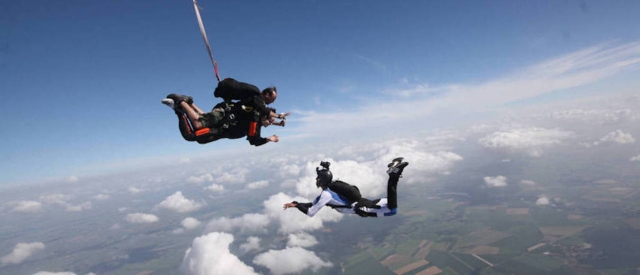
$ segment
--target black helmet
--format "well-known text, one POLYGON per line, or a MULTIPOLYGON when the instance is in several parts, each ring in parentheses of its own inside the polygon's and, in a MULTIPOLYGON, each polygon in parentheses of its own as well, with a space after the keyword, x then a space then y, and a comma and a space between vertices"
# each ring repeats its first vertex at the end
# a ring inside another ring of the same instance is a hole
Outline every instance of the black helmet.
POLYGON ((317 177, 317 181, 316 185, 319 186, 328 186, 332 181, 332 174, 329 170, 330 163, 322 161, 320 165, 325 169, 320 169, 320 167, 316 167, 317 177))

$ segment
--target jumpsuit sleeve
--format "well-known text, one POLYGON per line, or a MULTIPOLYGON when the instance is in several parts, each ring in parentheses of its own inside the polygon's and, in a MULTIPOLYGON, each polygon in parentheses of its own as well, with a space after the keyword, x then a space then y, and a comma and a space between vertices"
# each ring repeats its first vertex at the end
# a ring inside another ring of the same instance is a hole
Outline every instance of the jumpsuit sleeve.
POLYGON ((260 133, 262 128, 259 122, 251 122, 249 125, 249 131, 248 129, 247 139, 251 145, 258 146, 264 145, 268 142, 268 138, 263 138, 260 133))
POLYGON ((306 214, 310 217, 312 217, 323 207, 328 203, 330 202, 332 198, 331 194, 325 191, 323 191, 319 197, 314 201, 312 205, 308 210, 306 214))
POLYGON ((293 202, 296 203, 296 208, 300 211, 305 214, 307 214, 309 207, 313 206, 312 205, 312 203, 299 203, 295 201, 293 202))

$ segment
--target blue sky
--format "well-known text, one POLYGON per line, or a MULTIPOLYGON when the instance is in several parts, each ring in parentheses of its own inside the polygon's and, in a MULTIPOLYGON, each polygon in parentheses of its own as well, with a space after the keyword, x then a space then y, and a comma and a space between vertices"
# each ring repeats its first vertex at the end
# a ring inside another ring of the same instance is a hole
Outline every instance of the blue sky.
MULTIPOLYGON (((276 84, 281 95, 274 105, 279 111, 294 111, 286 129, 267 128, 265 134, 281 134, 282 141, 270 148, 248 148, 246 140, 222 141, 206 145, 185 142, 180 138, 175 116, 159 101, 169 93, 191 94, 202 109, 210 109, 218 100, 211 96, 216 82, 197 24, 191 1, 5 1, 0 4, 0 89, 2 93, 0 127, 0 185, 104 172, 108 167, 135 169, 144 162, 196 154, 233 154, 235 149, 258 154, 263 150, 276 150, 304 146, 318 132, 330 132, 338 121, 358 121, 374 130, 400 107, 416 108, 410 102, 433 102, 433 98, 446 97, 441 103, 427 106, 428 113, 411 113, 412 119, 423 121, 422 129, 442 127, 450 113, 458 109, 482 111, 493 104, 478 105, 456 98, 471 95, 492 99, 497 105, 556 94, 560 91, 616 80, 616 87, 623 90, 637 87, 638 45, 640 38, 640 1, 205 1, 200 1, 204 23, 222 76, 252 83, 261 88, 276 84), (384 118, 371 117, 369 110, 390 110, 384 118), (538 80, 559 84, 538 89, 533 84, 538 80), (532 88, 528 91, 512 91, 522 83, 532 88)), ((362 136, 360 131, 348 124, 335 130, 345 135, 362 136)), ((408 131, 414 124, 402 124, 402 117, 393 124, 408 131)))

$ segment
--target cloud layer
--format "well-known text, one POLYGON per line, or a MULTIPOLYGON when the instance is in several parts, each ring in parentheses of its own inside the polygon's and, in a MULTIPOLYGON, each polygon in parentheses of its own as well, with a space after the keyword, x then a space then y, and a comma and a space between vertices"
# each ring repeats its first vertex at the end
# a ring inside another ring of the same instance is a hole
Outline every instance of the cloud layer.
POLYGON ((478 141, 480 145, 486 148, 499 149, 506 149, 510 151, 517 151, 526 152, 529 156, 538 157, 543 153, 543 149, 559 144, 563 141, 574 136, 573 132, 558 130, 560 129, 549 129, 533 127, 529 128, 512 129, 507 131, 498 131, 482 138, 478 141))
POLYGON ((193 240, 192 246, 187 250, 179 269, 183 274, 192 275, 217 275, 236 274, 240 275, 249 274, 257 274, 253 268, 240 261, 237 256, 233 255, 229 250, 229 246, 234 240, 233 234, 214 232, 198 237, 193 240))
POLYGON ((45 245, 41 242, 33 242, 31 243, 18 243, 10 254, 4 256, 0 259, 0 263, 3 265, 18 264, 22 262, 33 255, 33 254, 37 252, 45 249, 45 245))
POLYGON ((488 187, 503 187, 507 185, 507 178, 504 176, 498 175, 500 176, 493 177, 489 177, 491 176, 484 177, 484 181, 488 187))
POLYGON ((151 214, 139 213, 131 213, 133 214, 128 214, 125 218, 125 220, 131 223, 137 223, 141 224, 146 223, 151 223, 158 222, 159 218, 156 216, 151 214))
POLYGON ((180 191, 178 191, 172 195, 167 197, 165 200, 158 204, 158 207, 168 209, 180 213, 191 212, 199 209, 204 205, 202 204, 188 199, 184 197, 180 191))
POLYGON ((330 267, 334 265, 332 263, 323 261, 313 252, 300 247, 288 247, 282 250, 270 250, 255 257, 253 261, 256 264, 267 267, 270 271, 272 273, 276 275, 291 274, 297 274, 309 268, 314 272, 323 267, 330 267))

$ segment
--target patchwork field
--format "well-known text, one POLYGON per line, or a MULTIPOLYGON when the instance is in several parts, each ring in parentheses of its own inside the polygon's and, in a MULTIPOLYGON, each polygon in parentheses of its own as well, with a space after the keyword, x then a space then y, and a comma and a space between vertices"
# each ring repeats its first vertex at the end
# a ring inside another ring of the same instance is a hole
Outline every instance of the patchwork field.
POLYGON ((541 227, 540 230, 544 236, 544 240, 548 242, 553 242, 565 237, 570 236, 582 231, 582 230, 587 227, 583 226, 567 226, 563 227, 541 227))
MULTIPOLYGON (((430 207, 421 213, 417 204, 403 224, 399 226, 383 241, 369 246, 369 258, 359 261, 370 263, 375 258, 379 267, 385 269, 384 274, 469 275, 473 274, 488 275, 510 274, 527 275, 549 274, 556 275, 589 274, 634 274, 638 269, 640 225, 640 218, 633 216, 640 207, 636 196, 621 196, 625 193, 634 194, 633 188, 617 188, 608 184, 604 189, 594 191, 591 186, 578 185, 564 196, 552 196, 552 192, 560 192, 556 186, 547 186, 546 192, 552 200, 552 204, 541 206, 535 205, 538 194, 528 197, 532 202, 526 203, 526 196, 493 205, 470 205, 449 199, 440 201, 434 199, 427 202, 430 207), (617 211, 623 206, 616 203, 626 197, 629 201, 625 215, 609 215, 603 205, 617 211), (598 208, 592 208, 593 199, 597 199, 598 208), (613 193, 606 196, 601 195, 608 192, 613 193), (567 197, 575 198, 570 202, 567 197)), ((380 274, 360 271, 355 274, 380 274)))

